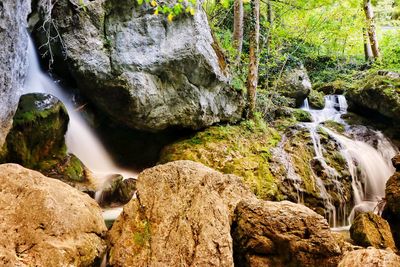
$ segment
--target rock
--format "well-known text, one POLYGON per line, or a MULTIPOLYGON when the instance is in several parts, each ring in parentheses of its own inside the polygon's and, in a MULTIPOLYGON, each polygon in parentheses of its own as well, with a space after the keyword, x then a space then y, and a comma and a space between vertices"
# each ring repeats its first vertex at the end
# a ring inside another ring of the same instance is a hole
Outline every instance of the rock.
POLYGON ((396 78, 384 75, 380 75, 377 73, 373 73, 358 82, 355 88, 347 92, 346 96, 349 101, 349 109, 364 114, 368 111, 384 116, 396 122, 400 122, 400 95, 399 90, 400 82, 400 78, 396 78))
POLYGON ((121 206, 129 202, 132 198, 136 190, 136 180, 132 178, 125 179, 120 175, 111 175, 107 180, 106 184, 102 190, 101 189, 100 195, 97 200, 99 204, 103 207, 121 206))
POLYGON ((370 247, 370 248, 351 251, 345 255, 338 265, 338 267, 350 267, 348 266, 357 267, 375 266, 384 267, 400 267, 400 257, 390 250, 386 250, 378 249, 370 247))
POLYGON ((302 105, 304 100, 306 99, 310 92, 312 87, 307 71, 301 63, 299 66, 292 68, 287 69, 278 83, 278 87, 277 90, 283 95, 287 97, 295 99, 296 103, 298 107, 302 105))
POLYGON ((17 111, 14 117, 13 126, 6 139, 5 148, 6 153, 2 160, 4 162, 18 163, 25 167, 37 170, 48 176, 62 180, 72 185, 80 183, 84 183, 86 185, 79 185, 84 191, 91 190, 88 171, 80 160, 75 156, 67 153, 64 136, 67 130, 69 119, 67 112, 62 102, 55 97, 48 94, 33 93, 21 96, 17 111))
POLYGON ((300 109, 294 109, 293 108, 292 115, 298 122, 311 122, 313 121, 312 116, 310 113, 310 112, 300 109))
MULTIPOLYGON (((153 16, 153 8, 146 4, 140 6, 134 1, 85 1, 85 10, 79 9, 79 1, 62 0, 55 3, 52 12, 52 17, 63 41, 68 66, 81 91, 102 111, 118 123, 140 130, 157 131, 173 127, 181 127, 199 129, 223 121, 234 122, 241 118, 244 105, 242 93, 230 88, 229 80, 223 55, 212 37, 205 12, 199 7, 194 16, 183 15, 175 19, 173 23, 168 23, 165 16, 153 16), (74 2, 75 6, 69 3, 74 2)), ((60 64, 65 64, 64 58, 60 64)), ((44 43, 48 40, 40 40, 44 43)))
POLYGON ((325 101, 324 94, 315 90, 311 90, 309 95, 308 96, 309 106, 315 109, 323 109, 325 106, 325 101))
POLYGON ((230 226, 236 205, 243 198, 255 198, 248 188, 243 185, 239 177, 232 175, 224 175, 200 164, 189 161, 177 161, 168 164, 156 166, 141 173, 137 180, 137 199, 133 199, 124 207, 124 211, 114 223, 108 235, 108 240, 110 245, 109 258, 109 265, 114 266, 233 266, 232 239, 230 233, 230 226))
POLYGON ((27 51, 28 35, 26 30, 27 24, 27 17, 30 11, 31 1, 25 0, 19 1, 9 0, 5 0, 0 3, 0 64, 0 147, 3 145, 6 135, 12 124, 12 118, 17 108, 18 100, 23 88, 25 78, 27 71, 27 51))
POLYGON ((325 219, 308 208, 299 204, 295 204, 287 201, 279 202, 274 202, 254 200, 244 200, 239 203, 235 212, 236 217, 232 232, 234 243, 235 266, 336 266, 339 260, 341 254, 341 250, 335 239, 330 231, 329 225, 325 219))
POLYGON ((400 172, 395 172, 389 179, 386 184, 385 193, 386 204, 383 212, 382 217, 387 220, 390 226, 393 236, 395 242, 397 247, 400 247, 400 188, 400 172))
POLYGON ((396 156, 392 158, 392 163, 395 168, 397 172, 400 172, 400 154, 396 155, 396 156))
POLYGON ((106 245, 103 239, 107 230, 102 217, 101 210, 95 201, 85 194, 57 180, 48 178, 37 172, 29 170, 15 164, 2 164, 0 168, 0 184, 2 185, 0 193, 0 245, 0 265, 5 266, 93 266, 99 262, 106 249, 106 245))
POLYGON ((339 94, 339 95, 344 93, 345 92, 346 92, 352 88, 352 85, 347 82, 343 80, 336 80, 332 82, 317 84, 316 84, 313 91, 321 92, 326 95, 332 95, 339 94))
POLYGON ((209 167, 227 174, 234 174, 243 178, 243 180, 259 198, 271 200, 282 199, 278 187, 279 180, 271 173, 269 162, 271 149, 277 145, 281 137, 277 131, 267 126, 261 121, 253 121, 249 120, 236 125, 214 126, 197 133, 189 139, 178 141, 165 147, 162 151, 160 157, 160 162, 165 163, 177 160, 190 160, 199 162, 209 167))
POLYGON ((379 249, 391 248, 392 250, 396 250, 396 248, 390 228, 390 227, 387 221, 372 212, 368 212, 366 213, 362 213, 357 216, 353 222, 350 229, 351 238, 354 240, 355 244, 365 247, 372 246, 379 249))

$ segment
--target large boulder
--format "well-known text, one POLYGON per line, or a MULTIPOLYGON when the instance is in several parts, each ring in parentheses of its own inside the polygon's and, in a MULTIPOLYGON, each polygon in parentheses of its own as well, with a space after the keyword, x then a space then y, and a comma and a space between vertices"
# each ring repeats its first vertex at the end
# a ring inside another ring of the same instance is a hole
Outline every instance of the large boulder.
POLYGON ((37 172, 29 170, 14 164, 2 164, 0 168, 0 233, 0 265, 5 266, 93 266, 99 263, 106 249, 104 238, 107 229, 102 218, 101 210, 95 201, 85 194, 57 180, 48 178, 37 172))
POLYGON ((4 154, 0 161, 4 162, 17 163, 28 168, 37 170, 50 177, 59 179, 72 184, 81 183, 80 187, 84 190, 93 189, 88 178, 88 171, 80 160, 76 156, 67 153, 64 136, 67 130, 69 119, 67 112, 62 102, 55 97, 48 94, 33 93, 21 96, 18 107, 13 120, 13 126, 6 138, 6 142, 3 149, 4 154))
POLYGON ((287 68, 281 78, 277 84, 277 90, 283 95, 287 97, 295 99, 296 106, 301 106, 303 102, 309 94, 312 88, 311 82, 306 69, 301 63, 296 66, 287 68))
POLYGON ((324 218, 303 205, 295 204, 287 201, 279 202, 275 202, 252 200, 244 200, 238 204, 235 212, 236 218, 232 231, 234 241, 235 265, 240 266, 277 266, 336 266, 339 260, 341 254, 341 250, 335 238, 330 231, 329 225, 324 218))
POLYGON ((116 221, 109 233, 108 239, 110 244, 109 265, 114 266, 233 266, 233 256, 231 230, 230 226, 236 205, 241 199, 254 198, 250 190, 242 184, 239 177, 232 175, 224 175, 200 164, 189 161, 177 161, 145 170, 139 176, 137 182, 137 199, 133 199, 124 207, 124 211, 116 221))
POLYGON ((345 255, 338 265, 338 267, 364 267, 368 266, 391 267, 400 267, 400 257, 396 255, 393 251, 389 250, 375 249, 377 248, 369 247, 371 248, 355 250, 350 252, 345 255))
POLYGON ((392 250, 396 250, 396 248, 391 231, 390 227, 387 221, 372 212, 365 213, 360 213, 353 222, 350 229, 351 238, 354 240, 355 244, 365 247, 372 246, 376 248, 391 248, 392 250))
MULTIPOLYGON (((212 36, 205 12, 199 6, 194 16, 186 15, 179 16, 171 23, 167 22, 166 16, 156 16, 152 7, 147 4, 139 6, 136 1, 118 1, 114 0, 84 1, 85 8, 81 8, 81 0, 60 0, 55 3, 52 12, 52 22, 56 26, 62 40, 62 49, 53 46, 54 52, 64 50, 69 68, 81 91, 100 109, 115 121, 127 126, 142 130, 157 131, 172 127, 183 127, 197 129, 222 121, 236 121, 241 117, 244 104, 241 92, 230 89, 224 58, 212 36)), ((65 64, 62 55, 59 64, 65 64)))
MULTIPOLYGON (((388 222, 390 226, 393 236, 395 242, 397 247, 400 247, 400 172, 397 171, 390 177, 386 184, 385 193, 386 204, 382 215, 388 222)), ((395 167, 397 168, 398 162, 397 163, 398 155, 392 160, 395 167)))
POLYGON ((27 24, 27 17, 30 11, 31 1, 25 0, 19 1, 9 0, 5 0, 0 3, 0 79, 0 146, 3 144, 7 133, 12 124, 12 118, 17 106, 18 100, 23 88, 25 78, 27 71, 27 53, 28 35, 26 30, 27 24))
POLYGON ((349 101, 349 105, 350 109, 358 112, 361 114, 365 114, 366 110, 379 114, 398 122, 400 121, 400 79, 398 76, 390 75, 385 75, 388 73, 382 72, 378 72, 370 74, 356 84, 353 89, 347 91, 346 97, 349 101))

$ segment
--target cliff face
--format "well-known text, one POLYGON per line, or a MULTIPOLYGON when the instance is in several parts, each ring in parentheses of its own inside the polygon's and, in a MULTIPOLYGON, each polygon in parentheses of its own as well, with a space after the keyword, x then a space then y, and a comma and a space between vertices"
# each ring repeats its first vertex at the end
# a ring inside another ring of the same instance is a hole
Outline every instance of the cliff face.
POLYGON ((19 97, 22 91, 23 86, 28 65, 27 62, 27 53, 28 35, 26 31, 27 23, 27 17, 30 11, 31 1, 25 0, 20 1, 8 0, 0 1, 0 78, 0 145, 3 144, 6 135, 12 123, 12 117, 17 107, 19 97))
MULTIPOLYGON (((92 1, 87 3, 84 9, 70 4, 71 1, 62 0, 56 3, 52 11, 52 17, 63 42, 61 46, 54 45, 54 51, 64 51, 67 59, 66 64, 81 91, 101 110, 116 122, 139 130, 157 131, 172 127, 199 129, 220 121, 235 121, 241 118, 244 104, 242 94, 229 87, 229 76, 226 72, 224 59, 219 53, 212 36, 205 12, 199 8, 194 16, 186 15, 177 18, 169 23, 164 15, 153 15, 152 9, 145 5, 139 7, 135 1, 92 1)), ((56 65, 65 63, 61 59, 56 65)))

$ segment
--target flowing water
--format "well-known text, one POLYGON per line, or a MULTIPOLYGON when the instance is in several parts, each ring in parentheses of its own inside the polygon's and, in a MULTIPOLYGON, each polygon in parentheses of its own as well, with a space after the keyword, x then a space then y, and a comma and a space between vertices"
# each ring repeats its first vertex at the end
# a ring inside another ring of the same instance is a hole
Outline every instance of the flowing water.
POLYGON ((347 218, 346 204, 346 200, 342 199, 339 207, 333 205, 330 197, 323 183, 320 179, 316 181, 327 211, 327 216, 331 226, 335 228, 338 227, 348 226, 353 219, 356 212, 361 211, 370 211, 374 210, 378 203, 385 195, 385 186, 387 179, 393 174, 394 169, 391 163, 391 158, 399 151, 381 132, 369 129, 364 126, 357 127, 358 131, 352 131, 352 127, 344 122, 340 117, 347 113, 347 103, 345 97, 341 95, 331 95, 325 97, 325 108, 321 110, 314 110, 309 107, 308 100, 306 100, 302 108, 312 114, 313 122, 303 124, 309 129, 315 152, 315 158, 319 161, 333 183, 336 192, 340 194, 343 190, 339 175, 336 170, 328 165, 323 155, 323 148, 321 144, 318 128, 322 129, 332 138, 338 143, 340 152, 345 160, 347 169, 351 176, 351 182, 353 198, 352 209, 349 216, 347 218), (344 134, 337 133, 323 126, 323 123, 329 120, 344 125, 345 130, 344 134), (373 136, 373 144, 367 140, 365 136, 373 136))
POLYGON ((89 169, 93 172, 98 187, 99 193, 107 181, 107 177, 111 174, 120 174, 127 178, 132 177, 136 177, 137 173, 131 170, 120 168, 113 160, 94 132, 87 123, 82 116, 80 109, 76 107, 73 101, 73 96, 64 91, 57 83, 41 70, 37 54, 31 39, 28 46, 29 68, 25 85, 24 93, 47 93, 55 96, 63 102, 68 112, 70 119, 66 136, 66 144, 69 152, 77 156, 85 165, 89 169))

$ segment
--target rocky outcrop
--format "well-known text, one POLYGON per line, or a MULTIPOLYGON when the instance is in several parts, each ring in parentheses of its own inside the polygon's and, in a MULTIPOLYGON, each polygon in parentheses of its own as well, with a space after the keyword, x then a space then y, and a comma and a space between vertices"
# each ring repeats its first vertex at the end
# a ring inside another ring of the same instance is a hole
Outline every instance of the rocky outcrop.
POLYGON ((311 210, 301 205, 285 201, 281 202, 273 202, 253 200, 246 200, 239 203, 235 211, 236 219, 232 230, 234 242, 235 265, 240 266, 309 266, 336 266, 339 260, 341 254, 341 250, 335 239, 330 231, 329 225, 325 219, 311 210))
POLYGON ((233 266, 232 239, 230 233, 230 226, 236 205, 241 199, 255 198, 249 189, 242 184, 239 177, 232 175, 224 175, 200 164, 189 161, 177 161, 145 170, 139 176, 137 182, 137 199, 133 199, 124 207, 124 211, 116 221, 109 233, 108 239, 110 244, 109 259, 110 266, 233 266))
POLYGON ((396 250, 396 248, 390 228, 390 227, 387 221, 372 212, 368 212, 359 214, 353 222, 350 229, 351 238, 354 240, 355 244, 365 247, 372 246, 379 249, 391 248, 392 250, 396 250))
POLYGON ((368 110, 386 117, 398 122, 400 121, 400 95, 399 91, 400 83, 400 78, 392 75, 387 75, 383 72, 376 72, 378 73, 373 73, 358 82, 355 87, 347 92, 346 96, 349 101, 350 109, 365 114, 366 110, 368 110))
MULTIPOLYGON (((62 39, 68 66, 80 89, 95 105, 115 121, 133 128, 152 131, 157 131, 171 127, 183 127, 197 129, 222 121, 235 121, 241 118, 244 103, 241 93, 230 88, 223 57, 212 37, 205 12, 199 8, 194 16, 183 15, 175 19, 173 23, 168 23, 165 16, 155 16, 153 8, 146 4, 138 6, 137 1, 86 1, 83 9, 77 0, 72 1, 62 0, 55 3, 51 15, 62 39)), ((48 40, 42 40, 43 44, 48 40)))
POLYGON ((101 211, 96 202, 86 195, 71 187, 57 180, 48 178, 37 172, 29 170, 14 164, 2 164, 0 168, 0 232, 0 265, 5 266, 93 266, 99 262, 106 248, 104 238, 106 227, 102 218, 101 211))
POLYGON ((308 96, 309 106, 315 109, 322 109, 325 107, 325 103, 324 94, 321 92, 315 90, 311 90, 309 95, 308 96))
POLYGON ((91 187, 88 177, 88 171, 80 160, 75 156, 67 153, 64 136, 67 130, 69 119, 67 112, 62 102, 52 95, 35 93, 23 95, 20 99, 18 107, 13 120, 13 124, 12 128, 7 136, 4 148, 5 154, 1 161, 21 164, 25 167, 37 170, 50 177, 59 179, 72 184, 82 183, 87 185, 78 185, 86 191, 91 187))
POLYGON ((22 91, 24 80, 27 70, 27 51, 28 35, 26 30, 27 24, 27 17, 30 11, 31 1, 25 0, 19 1, 9 0, 5 0, 0 3, 0 64, 0 146, 3 144, 7 133, 12 123, 12 117, 17 107, 19 97, 22 91))
POLYGON ((347 253, 337 266, 340 267, 350 267, 348 266, 357 267, 375 266, 390 267, 396 267, 400 266, 400 257, 390 250, 385 250, 373 248, 370 248, 357 250, 347 253))
POLYGON ((398 155, 392 159, 393 164, 396 168, 396 172, 390 177, 386 184, 385 193, 386 204, 383 212, 382 217, 386 219, 390 226, 393 236, 395 242, 397 247, 400 247, 400 173, 398 170, 398 161, 399 155, 398 155))
POLYGON ((301 106, 304 100, 308 96, 310 92, 312 87, 310 79, 308 75, 307 71, 301 63, 297 67, 289 68, 285 71, 282 77, 278 83, 277 90, 283 95, 287 97, 295 99, 296 106, 301 106))

